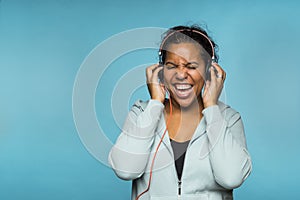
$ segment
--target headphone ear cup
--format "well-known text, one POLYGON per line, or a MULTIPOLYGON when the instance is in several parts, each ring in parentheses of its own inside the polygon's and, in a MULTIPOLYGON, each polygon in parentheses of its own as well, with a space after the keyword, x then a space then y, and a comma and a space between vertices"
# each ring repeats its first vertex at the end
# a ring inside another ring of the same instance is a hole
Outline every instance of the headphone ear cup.
MULTIPOLYGON (((163 73, 164 69, 162 69, 158 72, 158 76, 160 83, 163 83, 164 81, 164 74, 163 73)), ((161 64, 160 63, 160 65, 161 65, 161 64)))
POLYGON ((206 67, 205 74, 205 79, 206 81, 210 81, 211 80, 210 67, 211 66, 209 62, 206 67))
MULTIPOLYGON (((158 72, 158 76, 160 83, 163 83, 164 82, 164 78, 163 69, 158 72)), ((159 50, 159 55, 158 53, 159 57, 159 65, 162 66, 163 66, 162 61, 162 52, 163 51, 159 50)))
POLYGON ((162 64, 162 51, 160 49, 158 53, 159 60, 159 64, 162 64))

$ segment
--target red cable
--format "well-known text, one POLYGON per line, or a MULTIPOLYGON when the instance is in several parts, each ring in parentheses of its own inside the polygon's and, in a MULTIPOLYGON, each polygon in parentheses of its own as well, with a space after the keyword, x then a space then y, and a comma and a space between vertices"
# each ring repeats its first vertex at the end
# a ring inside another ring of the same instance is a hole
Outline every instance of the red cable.
POLYGON ((149 191, 152 178, 152 172, 154 164, 155 159, 159 148, 168 129, 168 127, 170 120, 172 117, 172 104, 170 94, 169 97, 170 113, 170 115, 167 121, 166 126, 166 127, 162 136, 158 145, 157 145, 155 153, 153 157, 150 169, 150 175, 148 185, 146 189, 147 190, 145 190, 136 197, 136 200, 137 200, 144 194, 149 191))

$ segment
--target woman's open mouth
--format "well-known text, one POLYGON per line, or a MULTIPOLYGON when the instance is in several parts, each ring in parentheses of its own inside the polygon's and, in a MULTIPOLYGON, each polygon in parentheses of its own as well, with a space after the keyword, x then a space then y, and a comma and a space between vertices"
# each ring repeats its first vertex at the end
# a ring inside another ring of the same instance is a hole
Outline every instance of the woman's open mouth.
POLYGON ((181 84, 180 82, 180 84, 176 83, 178 84, 173 84, 173 88, 174 86, 176 96, 178 96, 180 98, 188 98, 193 92, 193 85, 185 83, 181 84))

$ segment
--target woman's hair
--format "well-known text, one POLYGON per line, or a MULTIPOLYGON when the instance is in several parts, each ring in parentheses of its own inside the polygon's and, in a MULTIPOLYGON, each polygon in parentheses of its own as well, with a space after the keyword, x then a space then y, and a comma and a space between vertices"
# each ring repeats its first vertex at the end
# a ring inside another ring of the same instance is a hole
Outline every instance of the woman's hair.
POLYGON ((166 57, 167 49, 170 44, 189 43, 193 43, 197 42, 201 47, 203 47, 206 52, 210 55, 210 60, 213 55, 214 55, 214 59, 217 63, 218 59, 218 55, 216 54, 217 46, 214 41, 210 38, 205 30, 197 25, 194 25, 190 26, 176 26, 171 28, 167 31, 165 33, 163 37, 161 46, 160 47, 160 62, 164 64, 166 57), (210 43, 207 38, 206 38, 202 35, 196 32, 200 32, 205 35, 209 38, 214 48, 212 50, 212 47, 210 43))

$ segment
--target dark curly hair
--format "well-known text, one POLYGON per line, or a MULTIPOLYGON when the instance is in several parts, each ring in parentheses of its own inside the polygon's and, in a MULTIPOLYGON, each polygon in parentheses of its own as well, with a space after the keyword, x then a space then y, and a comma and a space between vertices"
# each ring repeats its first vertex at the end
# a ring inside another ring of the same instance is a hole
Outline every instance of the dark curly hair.
POLYGON ((165 33, 163 37, 161 46, 160 47, 160 62, 164 64, 166 56, 168 46, 171 44, 177 44, 185 42, 189 42, 193 43, 197 42, 210 56, 209 61, 213 55, 213 50, 215 55, 214 59, 217 63, 219 57, 216 53, 218 47, 213 40, 209 37, 207 33, 204 29, 197 25, 193 25, 191 26, 176 26, 171 28, 167 31, 165 33), (196 32, 200 32, 207 36, 210 40, 214 48, 212 50, 212 48, 209 41, 202 35, 196 32))

